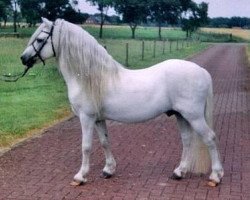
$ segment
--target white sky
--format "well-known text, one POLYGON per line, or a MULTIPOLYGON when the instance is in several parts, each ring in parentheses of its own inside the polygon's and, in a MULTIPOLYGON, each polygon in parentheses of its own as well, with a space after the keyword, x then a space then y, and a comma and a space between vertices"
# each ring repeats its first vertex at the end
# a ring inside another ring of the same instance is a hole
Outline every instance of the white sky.
MULTIPOLYGON (((250 17, 250 0, 192 0, 197 3, 201 3, 203 1, 209 3, 209 9, 208 13, 209 17, 230 17, 234 16, 245 17, 250 17)), ((96 7, 91 5, 91 3, 87 2, 84 1, 86 0, 79 0, 79 8, 84 12, 91 14, 98 13, 98 11, 96 7)), ((116 13, 113 9, 109 9, 108 11, 108 15, 112 15, 116 13)))
POLYGON ((209 17, 230 17, 234 16, 245 17, 250 17, 250 0, 193 0, 197 3, 199 3, 203 1, 207 3, 209 3, 209 9, 208 13, 209 17))

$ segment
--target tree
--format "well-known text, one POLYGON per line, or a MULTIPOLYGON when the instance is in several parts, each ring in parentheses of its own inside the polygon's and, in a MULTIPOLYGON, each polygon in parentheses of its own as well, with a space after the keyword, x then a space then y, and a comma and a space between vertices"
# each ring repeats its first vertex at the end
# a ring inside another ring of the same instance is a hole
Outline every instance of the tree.
POLYGON ((12 0, 13 10, 13 14, 14 28, 14 32, 17 32, 17 24, 16 26, 17 20, 17 4, 18 4, 17 0, 12 0))
POLYGON ((242 17, 235 17, 227 18, 221 17, 217 17, 215 18, 210 18, 208 19, 209 23, 208 25, 209 27, 224 28, 240 27, 243 28, 250 28, 250 18, 242 17))
POLYGON ((172 25, 177 23, 181 17, 181 14, 182 12, 187 10, 190 4, 191 0, 150 0, 149 2, 150 8, 150 14, 151 20, 153 20, 158 26, 158 33, 160 41, 162 39, 161 32, 161 27, 165 24, 170 24, 172 25))
POLYGON ((76 23, 81 23, 85 21, 88 16, 88 15, 81 13, 75 9, 76 5, 78 4, 78 0, 60 0, 56 1, 44 0, 19 0, 22 14, 26 19, 27 23, 31 26, 31 25, 35 25, 40 19, 41 16, 45 17, 51 20, 55 20, 57 18, 63 18, 71 22, 76 23))
POLYGON ((113 16, 106 16, 108 22, 110 22, 112 24, 116 24, 117 25, 122 23, 122 22, 119 16, 115 15, 111 15, 113 16))
POLYGON ((62 15, 62 18, 70 22, 75 23, 81 24, 82 23, 86 21, 89 16, 88 14, 81 13, 80 11, 76 12, 73 8, 74 7, 70 7, 66 8, 62 15))
POLYGON ((113 0, 88 0, 86 1, 92 2, 93 5, 97 5, 98 7, 99 12, 100 10, 100 25, 99 38, 102 38, 103 36, 103 28, 105 21, 106 18, 105 11, 106 13, 109 7, 110 5, 111 7, 112 1, 113 0))
POLYGON ((39 0, 20 0, 20 4, 22 16, 25 18, 26 18, 26 22, 31 26, 33 25, 34 26, 39 20, 40 22, 40 13, 42 12, 41 10, 42 8, 40 3, 42 2, 39 0))
POLYGON ((209 26, 219 28, 227 28, 229 27, 230 19, 231 18, 219 17, 215 17, 217 18, 213 18, 209 19, 209 26))
POLYGON ((139 24, 144 21, 146 21, 147 17, 149 14, 149 9, 147 0, 140 1, 134 0, 116 0, 112 2, 115 9, 118 13, 122 15, 123 19, 124 22, 129 24, 130 27, 132 32, 132 38, 135 38, 135 31, 138 25, 139 24))
POLYGON ((11 9, 11 0, 0 0, 0 19, 3 19, 4 22, 4 26, 6 26, 7 18, 8 14, 11 9))
POLYGON ((69 7, 71 6, 69 0, 59 0, 55 1, 47 0, 40 0, 41 10, 41 11, 40 15, 45 17, 53 21, 58 18, 62 18, 62 15, 65 10, 69 7))
POLYGON ((182 20, 182 28, 185 32, 186 30, 186 35, 187 37, 191 37, 191 34, 195 31, 201 26, 206 24, 208 21, 208 13, 207 15, 208 9, 208 4, 204 2, 197 4, 195 2, 191 2, 188 11, 184 14, 187 15, 183 17, 182 20))

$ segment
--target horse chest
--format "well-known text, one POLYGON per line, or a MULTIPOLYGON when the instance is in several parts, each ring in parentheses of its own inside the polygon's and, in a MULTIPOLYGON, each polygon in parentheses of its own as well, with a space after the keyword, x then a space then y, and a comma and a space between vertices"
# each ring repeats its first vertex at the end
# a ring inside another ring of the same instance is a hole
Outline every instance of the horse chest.
POLYGON ((73 81, 69 82, 65 81, 67 82, 68 92, 68 96, 70 103, 72 109, 74 113, 78 116, 79 116, 80 112, 89 113, 93 113, 91 104, 86 95, 83 91, 82 93, 82 88, 77 83, 73 81))

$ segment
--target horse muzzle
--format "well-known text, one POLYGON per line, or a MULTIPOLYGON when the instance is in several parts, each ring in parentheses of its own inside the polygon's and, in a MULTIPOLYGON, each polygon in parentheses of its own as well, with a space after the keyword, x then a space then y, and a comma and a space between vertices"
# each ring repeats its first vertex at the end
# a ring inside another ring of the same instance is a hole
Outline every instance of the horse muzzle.
POLYGON ((20 58, 22 62, 23 65, 25 65, 30 68, 31 67, 35 64, 36 60, 35 61, 34 57, 28 58, 28 57, 24 55, 23 54, 20 58))

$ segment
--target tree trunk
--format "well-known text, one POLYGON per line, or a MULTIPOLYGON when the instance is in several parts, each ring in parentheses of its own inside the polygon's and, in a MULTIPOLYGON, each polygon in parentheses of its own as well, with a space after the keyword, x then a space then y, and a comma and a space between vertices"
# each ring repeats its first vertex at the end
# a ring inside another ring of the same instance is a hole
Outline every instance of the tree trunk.
POLYGON ((101 22, 100 27, 99 34, 99 38, 102 39, 103 35, 103 24, 105 24, 101 22))
POLYGON ((17 19, 17 3, 18 2, 14 1, 14 14, 13 18, 14 22, 14 32, 17 32, 17 23, 16 25, 17 19))
POLYGON ((158 32, 159 40, 162 40, 161 29, 161 23, 159 21, 158 28, 158 32))
POLYGON ((99 8, 101 17, 100 26, 99 34, 99 38, 102 39, 103 37, 103 26, 105 22, 105 17, 104 13, 103 6, 100 6, 99 8))
POLYGON ((135 39, 135 29, 136 31, 137 24, 130 24, 130 26, 132 33, 132 39, 135 39))

